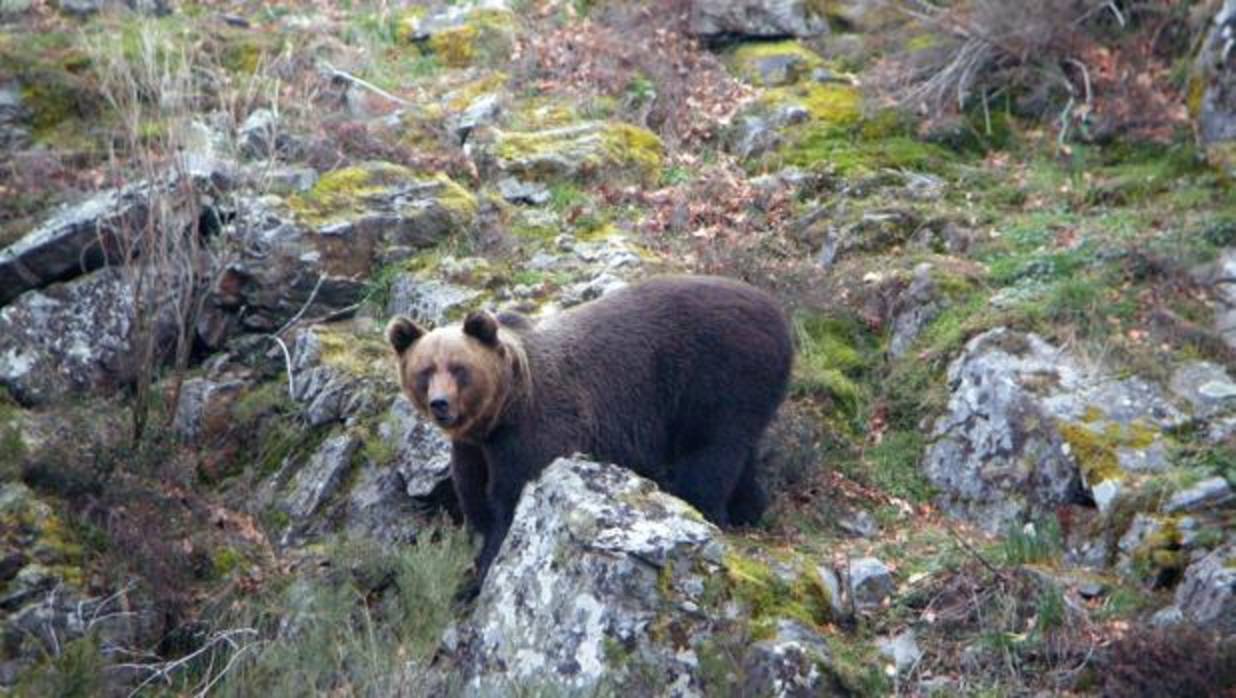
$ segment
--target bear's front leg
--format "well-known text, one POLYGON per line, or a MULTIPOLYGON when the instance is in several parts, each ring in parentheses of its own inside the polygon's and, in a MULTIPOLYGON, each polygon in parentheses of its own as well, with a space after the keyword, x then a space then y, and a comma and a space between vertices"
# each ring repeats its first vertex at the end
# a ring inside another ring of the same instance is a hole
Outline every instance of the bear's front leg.
MULTIPOLYGON (((452 445, 451 471, 453 486, 467 525, 473 531, 482 535, 484 540, 488 541, 493 527, 493 518, 487 495, 488 471, 483 450, 475 445, 454 441, 452 445)), ((474 566, 474 573, 471 579, 466 580, 456 592, 456 602, 462 604, 469 602, 478 595, 483 575, 479 557, 474 566)))
POLYGON ((487 500, 492 521, 477 561, 477 575, 479 580, 484 580, 489 568, 497 555, 512 523, 516 507, 525 485, 534 475, 535 469, 531 467, 532 460, 522 453, 525 449, 518 446, 519 440, 509 433, 505 438, 498 438, 485 447, 485 460, 488 467, 488 485, 487 500))

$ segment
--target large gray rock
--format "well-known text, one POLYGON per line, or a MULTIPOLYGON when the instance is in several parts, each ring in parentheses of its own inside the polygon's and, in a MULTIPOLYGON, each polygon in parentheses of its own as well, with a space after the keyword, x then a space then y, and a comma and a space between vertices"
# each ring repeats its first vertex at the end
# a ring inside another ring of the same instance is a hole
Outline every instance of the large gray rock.
POLYGON ((1190 404, 1195 417, 1208 419, 1226 412, 1236 410, 1236 385, 1223 366, 1205 361, 1192 361, 1178 368, 1171 377, 1170 386, 1172 392, 1190 404))
POLYGON ((1197 59, 1193 78, 1198 84, 1192 88, 1201 91, 1200 103, 1196 105, 1195 115, 1198 136, 1202 144, 1221 166, 1236 168, 1236 52, 1233 48, 1236 43, 1236 0, 1225 0, 1215 16, 1197 59))
POLYGON ((79 275, 102 266, 109 257, 117 256, 117 236, 126 231, 135 230, 146 223, 150 198, 150 187, 140 184, 101 192, 78 204, 61 209, 32 232, 0 251, 0 305, 7 303, 26 291, 79 275))
MULTIPOLYGON (((81 279, 24 294, 18 301, 0 309, 0 383, 23 405, 39 405, 74 393, 111 391, 127 385, 137 376, 141 360, 135 340, 135 315, 137 307, 131 281, 121 269, 109 267, 81 279)), ((166 348, 174 341, 175 322, 168 307, 161 306, 154 310, 148 308, 156 348, 166 348)))
MULTIPOLYGON (((651 482, 615 466, 564 458, 556 461, 524 491, 508 535, 482 589, 471 618, 459 628, 452 657, 470 692, 499 691, 512 685, 551 685, 562 695, 593 695, 599 690, 646 692, 650 689, 669 696, 703 695, 700 653, 734 636, 724 611, 712 597, 724 592, 728 551, 718 530, 682 501, 660 492, 651 482)), ((823 695, 828 687, 827 655, 818 633, 800 625, 776 623, 774 637, 738 654, 749 695, 823 695)))
POLYGON ((1057 505, 1080 501, 1085 491, 1106 512, 1124 490, 1124 481, 1133 474, 1160 470, 1168 466, 1163 430, 1182 425, 1187 419, 1153 386, 1137 378, 1117 379, 1035 336, 997 328, 973 339, 949 369, 948 378, 952 392, 947 413, 937 420, 922 466, 927 477, 940 491, 938 502, 947 513, 967 518, 991 532, 1026 519, 1050 514, 1057 505))
POLYGON ((304 309, 303 317, 311 318, 356 305, 364 297, 367 283, 378 268, 410 256, 455 232, 467 230, 476 220, 476 200, 470 193, 443 175, 427 177, 390 163, 372 162, 324 174, 310 191, 281 200, 273 197, 251 198, 237 202, 237 218, 227 226, 227 234, 237 242, 242 252, 219 276, 212 309, 222 313, 240 313, 240 326, 245 330, 271 332, 304 309))
POLYGON ((341 421, 350 424, 361 418, 381 412, 399 393, 389 349, 371 322, 359 320, 311 327, 297 331, 292 342, 291 355, 294 381, 291 393, 294 400, 303 405, 308 425, 315 427, 341 421))
POLYGON ((1236 248, 1225 249, 1214 264, 1199 274, 1203 281, 1214 286, 1216 299, 1215 318, 1215 329, 1222 337, 1229 347, 1236 348, 1236 248))
POLYGON ((439 326, 461 317, 483 294, 477 290, 428 278, 420 278, 410 272, 398 276, 392 281, 386 309, 387 316, 406 315, 420 323, 430 326, 439 326))
POLYGON ((1175 604, 1182 612, 1185 618, 1199 625, 1226 635, 1236 634, 1236 545, 1230 544, 1213 551, 1186 569, 1184 578, 1176 591, 1175 604))
MULTIPOLYGON (((28 145, 30 141, 30 134, 29 121, 31 116, 30 111, 25 105, 20 83, 13 81, 0 84, 0 152, 9 152, 28 145)), ((5 13, 0 9, 0 17, 5 13)))
POLYGON ((827 20, 818 8, 820 4, 802 0, 693 0, 690 7, 689 30, 693 34, 707 36, 737 36, 757 38, 771 38, 791 36, 808 38, 828 32, 827 20))

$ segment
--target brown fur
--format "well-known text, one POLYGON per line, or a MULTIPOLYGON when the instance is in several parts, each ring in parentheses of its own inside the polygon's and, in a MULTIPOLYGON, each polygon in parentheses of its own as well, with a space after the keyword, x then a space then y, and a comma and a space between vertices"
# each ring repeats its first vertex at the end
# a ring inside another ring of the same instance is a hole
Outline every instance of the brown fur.
POLYGON ((452 439, 452 477, 465 517, 486 539, 477 563, 480 578, 498 552, 523 487, 555 458, 580 452, 633 469, 691 503, 715 523, 754 523, 766 503, 755 476, 755 446, 786 392, 793 354, 787 321, 772 297, 741 282, 714 277, 654 277, 535 324, 519 315, 474 313, 461 325, 425 332, 406 318, 394 318, 388 326, 388 337, 397 354, 401 385, 420 412, 437 423, 452 439))

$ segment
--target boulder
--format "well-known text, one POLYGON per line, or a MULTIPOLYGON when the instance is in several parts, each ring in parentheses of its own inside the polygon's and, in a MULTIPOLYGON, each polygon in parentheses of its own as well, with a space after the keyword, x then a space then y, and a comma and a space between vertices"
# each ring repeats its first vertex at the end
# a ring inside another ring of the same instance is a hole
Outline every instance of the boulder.
POLYGON ((77 276, 102 266, 110 258, 118 255, 116 235, 145 225, 150 201, 150 187, 144 184, 138 184, 100 192, 80 203, 60 209, 32 232, 0 251, 0 306, 8 303, 26 291, 77 276))
POLYGON ((594 180, 652 182, 659 176, 664 153, 663 145, 657 136, 644 128, 621 122, 587 122, 579 124, 528 132, 492 130, 482 139, 470 140, 469 147, 482 169, 493 174, 495 179, 510 177, 526 182, 590 181, 594 180))
POLYGON ((409 13, 402 24, 402 31, 408 39, 432 51, 443 64, 452 67, 464 67, 478 63, 488 65, 509 59, 515 42, 516 16, 503 0, 468 0, 428 13, 409 13))
POLYGON ((1176 590, 1175 603, 1185 618, 1203 627, 1229 636, 1236 633, 1236 544, 1229 544, 1213 551, 1187 568, 1182 581, 1176 590))
POLYGON ((525 489, 509 533, 482 588, 471 617, 456 629, 450 654, 453 668, 472 692, 522 685, 550 686, 561 695, 591 695, 600 690, 647 692, 652 685, 661 695, 688 696, 708 694, 705 657, 716 658, 720 647, 738 653, 717 667, 726 677, 713 676, 713 690, 724 690, 740 679, 746 695, 827 695, 832 685, 826 645, 816 629, 790 617, 765 619, 765 640, 733 646, 752 609, 734 589, 736 584, 776 584, 759 566, 737 560, 718 530, 685 503, 659 491, 653 483, 619 467, 573 458, 559 459, 525 489))
POLYGON ((444 175, 422 177, 401 166, 373 161, 323 174, 309 191, 283 199, 253 198, 237 203, 238 215, 227 227, 227 233, 237 241, 242 253, 221 274, 213 295, 212 310, 225 316, 244 311, 238 323, 244 330, 271 332, 300 312, 311 318, 354 306, 364 297, 368 280, 379 267, 408 257, 475 223, 476 198, 444 175))
MULTIPOLYGON (((43 404, 76 393, 113 391, 125 386, 137 377, 140 367, 139 344, 135 337, 135 315, 138 310, 131 279, 119 268, 107 267, 81 279, 24 294, 15 302, 0 309, 0 383, 17 401, 29 406, 43 404)), ((169 307, 161 306, 156 311, 146 307, 156 350, 164 350, 174 342, 176 324, 169 307)))
POLYGON ((1190 84, 1190 108, 1195 121, 1198 138, 1210 157, 1219 166, 1236 173, 1236 52, 1232 48, 1236 38, 1236 0, 1225 0, 1215 16, 1197 58, 1190 84))
POLYGON ((738 37, 761 38, 810 37, 826 33, 828 29, 827 20, 818 8, 821 4, 802 0, 693 0, 690 4, 688 30, 693 34, 706 37, 738 37))
POLYGON ((937 420, 922 466, 927 478, 941 491, 937 501, 946 512, 968 519, 989 531, 998 531, 1025 519, 1048 515, 1059 505, 1093 499, 1104 512, 1110 510, 1129 478, 1141 473, 1158 471, 1168 467, 1165 431, 1188 421, 1154 386, 1138 378, 1117 379, 1037 337, 1000 328, 975 337, 949 369, 948 379, 952 394, 946 414, 937 420))

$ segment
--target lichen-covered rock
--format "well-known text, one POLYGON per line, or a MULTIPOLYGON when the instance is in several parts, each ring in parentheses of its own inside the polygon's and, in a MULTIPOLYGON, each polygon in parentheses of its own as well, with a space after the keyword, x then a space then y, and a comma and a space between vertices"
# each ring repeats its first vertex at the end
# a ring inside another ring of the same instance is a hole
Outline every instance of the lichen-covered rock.
MULTIPOLYGON (((29 144, 31 137, 29 123, 31 115, 24 103, 20 84, 14 81, 0 84, 0 152, 11 152, 29 144)), ((4 10, 0 10, 1 16, 4 10)))
POLYGON ((1195 120, 1200 141, 1213 161, 1219 166, 1236 172, 1236 52, 1231 48, 1236 40, 1236 0, 1225 0, 1215 16, 1197 59, 1190 85, 1190 109, 1195 120))
POLYGON ((1201 626, 1226 635, 1236 634, 1236 545, 1230 544, 1215 550, 1187 568, 1182 581, 1176 591, 1175 604, 1187 619, 1201 626))
POLYGON ((0 252, 0 305, 7 303, 26 291, 79 275, 102 266, 109 255, 116 255, 116 236, 122 231, 135 229, 145 223, 150 199, 149 186, 138 184, 119 189, 103 191, 78 204, 57 211, 39 227, 0 252))
POLYGON ((1223 338, 1229 347, 1236 348, 1236 247, 1224 250, 1215 263, 1199 273, 1203 280, 1214 287, 1216 297, 1215 320, 1215 329, 1223 338))
POLYGON ((421 278, 413 274, 407 273, 399 275, 392 281, 386 311, 387 316, 406 315, 420 323, 432 326, 439 326, 458 319, 482 297, 482 292, 470 288, 442 282, 429 278, 421 278))
POLYGON ((895 589, 895 583, 888 567, 878 559, 869 557, 852 560, 847 568, 847 581, 857 607, 864 609, 878 608, 891 596, 895 589))
POLYGON ((1171 377, 1170 386, 1173 393, 1186 401, 1192 406, 1194 417, 1208 419, 1226 412, 1236 410, 1236 383, 1229 375, 1224 367, 1207 361, 1192 361, 1178 368, 1171 377))
POLYGON ((237 135, 237 144, 241 153, 248 158, 257 159, 269 159, 278 156, 287 156, 296 153, 301 143, 283 130, 277 114, 273 110, 263 108, 251 112, 241 126, 237 135))
POLYGON ((931 264, 925 262, 915 267, 910 285, 904 293, 899 296, 893 320, 892 336, 890 340, 889 351, 893 357, 899 358, 907 352, 924 328, 938 316, 943 307, 941 295, 933 276, 931 264))
POLYGON ((250 385, 252 381, 237 376, 218 379, 195 377, 186 379, 180 387, 172 426, 176 434, 184 440, 193 441, 225 433, 232 419, 231 408, 235 401, 250 385))
MULTIPOLYGON (((139 358, 134 339, 137 305, 130 279, 118 268, 108 267, 81 279, 24 294, 15 302, 0 310, 0 384, 24 405, 38 405, 76 393, 112 391, 125 386, 137 376, 139 358)), ((147 308, 156 348, 168 348, 174 336, 175 322, 166 306, 155 309, 147 308)))
POLYGON ((353 465, 353 457, 362 443, 352 434, 344 433, 327 439, 300 469, 292 476, 284 502, 286 511, 292 519, 294 528, 298 528, 297 524, 304 524, 328 502, 339 490, 353 465))
MULTIPOLYGON (((639 690, 641 677, 653 677, 663 696, 703 695, 701 654, 727 640, 726 630, 744 614, 742 600, 728 613, 717 604, 731 584, 749 584, 764 593, 775 578, 734 560, 718 530, 682 501, 660 492, 653 483, 620 468, 577 459, 558 459, 524 492, 510 531, 480 593, 473 616, 459 628, 451 658, 472 692, 522 684, 550 685, 570 695, 588 695, 600 689, 639 690)), ((771 639, 753 646, 739 661, 756 695, 821 695, 828 685, 827 656, 817 632, 800 624, 796 627, 773 620, 771 639)))
POLYGON ((924 458, 923 471, 940 492, 939 503, 949 513, 967 518, 993 532, 1026 518, 1047 515, 1056 505, 1079 501, 1086 490, 1103 511, 1110 509, 1130 475, 1167 468, 1167 450, 1162 431, 1183 424, 1187 419, 1153 386, 1137 378, 1115 379, 1034 335, 996 329, 974 338, 950 368, 948 378, 952 393, 947 413, 934 424, 933 441, 924 458))
POLYGON ((402 29, 407 38, 429 49, 445 64, 452 67, 464 67, 477 63, 489 64, 508 59, 514 44, 516 23, 515 16, 503 0, 472 0, 452 5, 430 14, 410 13, 403 22, 402 29))
POLYGON ((494 171, 499 178, 508 176, 527 181, 595 180, 652 182, 660 173, 664 151, 660 139, 650 131, 634 125, 618 122, 589 122, 530 132, 493 131, 486 142, 470 145, 484 169, 494 171))
POLYGON ((819 10, 820 4, 803 0, 692 0, 688 28, 691 33, 708 37, 723 36, 736 36, 756 38, 809 37, 828 32, 828 23, 823 13, 819 10))
POLYGON ((1236 498, 1231 487, 1225 478, 1216 476, 1201 481, 1190 487, 1175 493, 1163 506, 1163 511, 1169 513, 1195 511, 1222 506, 1233 502, 1236 498))

